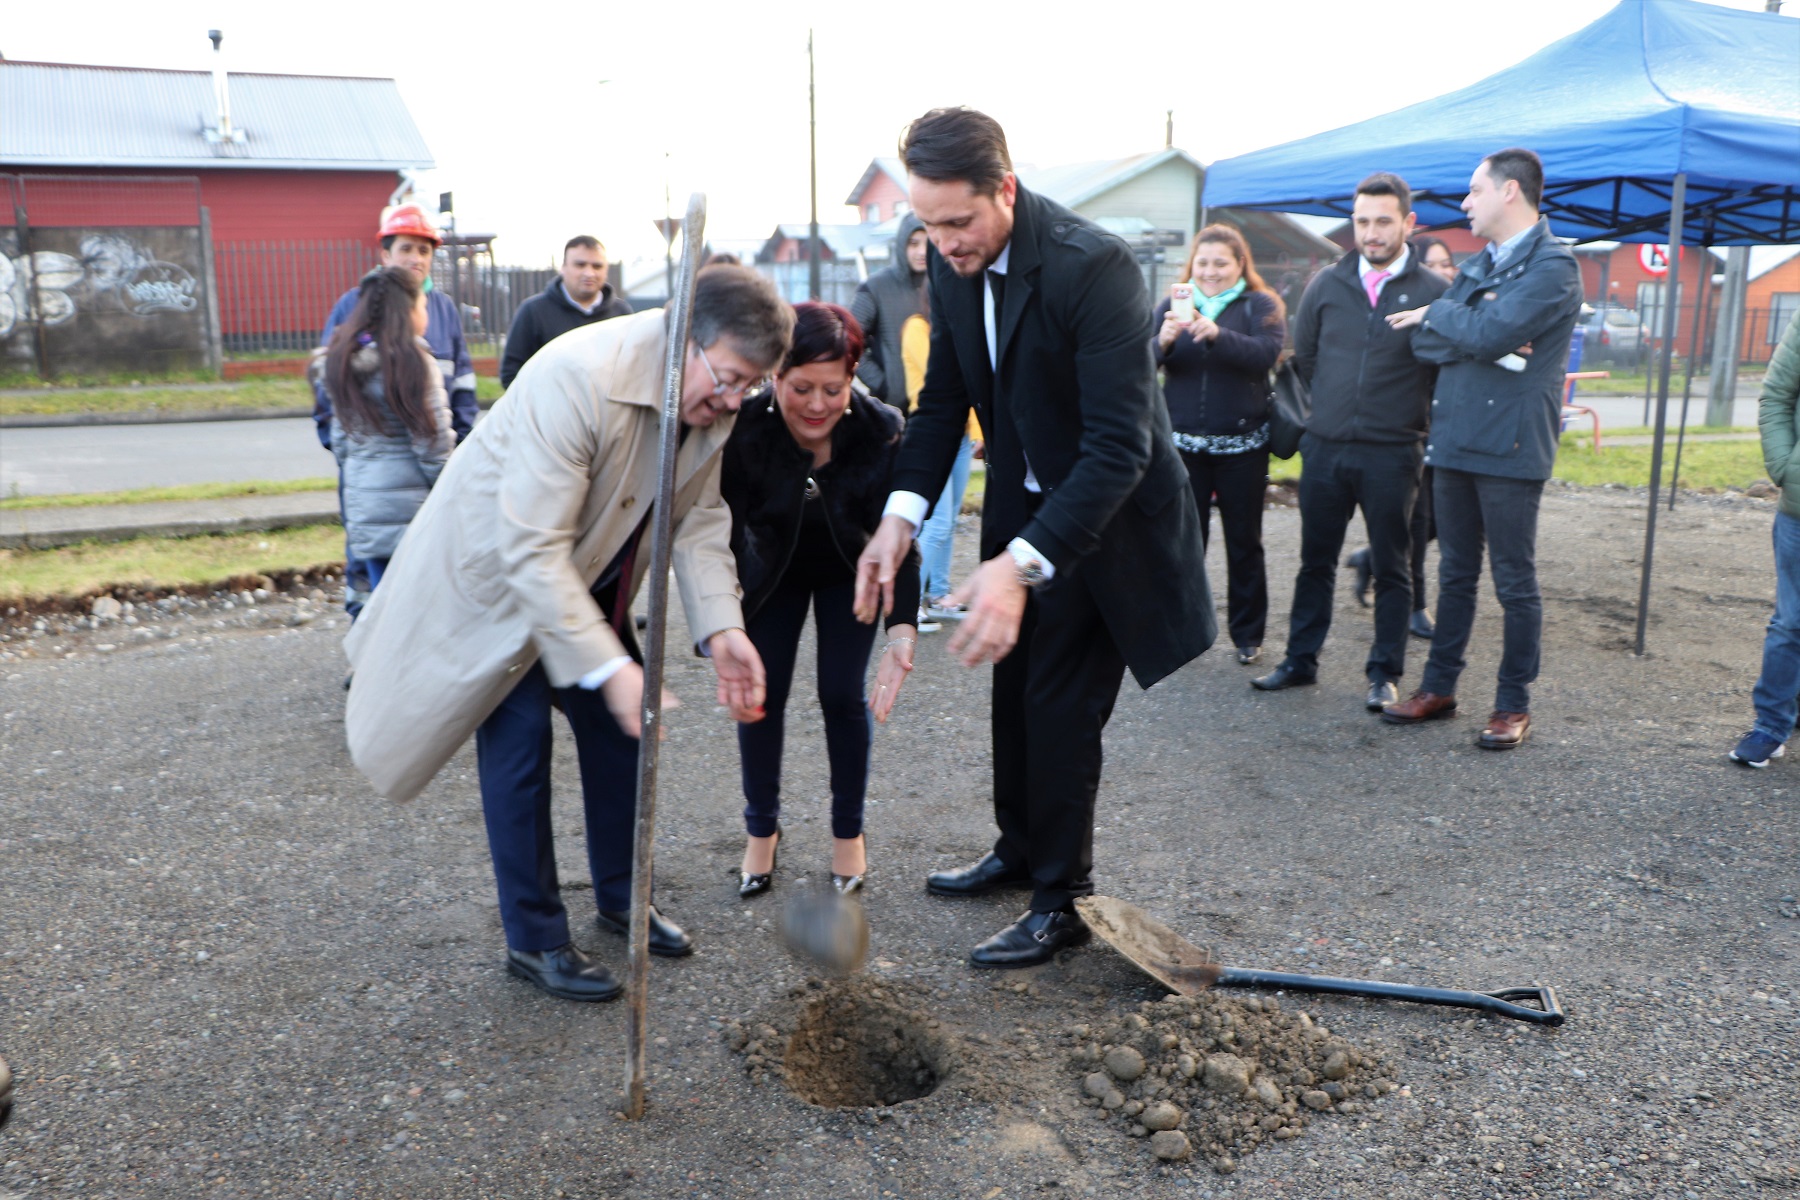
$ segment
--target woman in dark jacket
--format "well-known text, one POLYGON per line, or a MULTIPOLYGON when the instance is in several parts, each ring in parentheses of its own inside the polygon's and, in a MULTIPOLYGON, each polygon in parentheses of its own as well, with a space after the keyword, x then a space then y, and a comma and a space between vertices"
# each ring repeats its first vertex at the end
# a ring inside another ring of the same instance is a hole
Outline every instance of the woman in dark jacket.
POLYGON ((1165 298, 1156 309, 1151 349, 1164 375, 1164 390, 1175 435, 1201 513, 1203 537, 1210 529, 1210 508, 1216 503, 1224 536, 1228 573, 1228 625, 1240 665, 1258 661, 1269 607, 1261 530, 1268 468, 1269 373, 1279 357, 1286 334, 1284 305, 1257 273, 1246 241, 1233 226, 1214 224, 1197 233, 1180 280, 1192 286, 1193 317, 1186 320, 1165 298))
POLYGON ((769 890, 776 859, 784 719, 801 634, 809 606, 816 625, 819 698, 824 717, 832 797, 833 885, 846 895, 861 888, 867 864, 862 824, 874 719, 884 721, 913 662, 919 594, 918 555, 915 548, 895 581, 895 599, 872 693, 864 704, 863 685, 876 628, 858 621, 852 612, 856 561, 880 522, 905 420, 899 411, 872 398, 853 377, 865 344, 862 329, 841 305, 799 303, 792 347, 769 390, 746 398, 725 452, 721 487, 733 518, 731 545, 736 558, 748 634, 763 660, 767 684, 764 719, 738 728, 748 841, 741 868, 739 894, 746 897, 769 890))

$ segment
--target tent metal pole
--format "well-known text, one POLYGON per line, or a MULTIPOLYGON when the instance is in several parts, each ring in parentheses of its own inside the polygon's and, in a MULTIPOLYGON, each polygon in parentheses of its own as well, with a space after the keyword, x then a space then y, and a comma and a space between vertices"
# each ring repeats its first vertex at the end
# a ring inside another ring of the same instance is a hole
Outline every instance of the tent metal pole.
MULTIPOLYGON (((1677 444, 1669 488, 1669 511, 1674 512, 1678 490, 1680 465, 1685 441, 1685 433, 1689 412, 1689 398, 1684 393, 1677 435, 1677 444)), ((1668 302, 1678 310, 1681 293, 1681 282, 1679 276, 1679 255, 1672 267, 1668 302)))
MULTIPOLYGON (((1635 652, 1639 657, 1644 654, 1654 550, 1660 476, 1665 438, 1672 355, 1678 317, 1673 304, 1664 303, 1664 339, 1659 374, 1659 397, 1655 414, 1652 460, 1650 474, 1645 547, 1642 564, 1635 644, 1635 652)), ((1683 233, 1687 177, 1685 172, 1675 175, 1671 192, 1669 238, 1671 261, 1678 264, 1683 233)))

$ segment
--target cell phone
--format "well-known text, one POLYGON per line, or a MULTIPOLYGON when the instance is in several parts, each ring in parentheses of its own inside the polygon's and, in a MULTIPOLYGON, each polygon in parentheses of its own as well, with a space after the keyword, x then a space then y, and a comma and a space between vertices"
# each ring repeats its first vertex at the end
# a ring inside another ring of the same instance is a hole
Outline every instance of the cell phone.
POLYGON ((1191 322, 1196 314, 1194 298, 1194 286, 1190 283, 1176 283, 1171 286, 1171 311, 1177 320, 1183 323, 1191 322))
POLYGON ((1527 365, 1527 359, 1515 353, 1509 353, 1496 360, 1496 364, 1509 371, 1516 372, 1521 372, 1525 370, 1527 365))

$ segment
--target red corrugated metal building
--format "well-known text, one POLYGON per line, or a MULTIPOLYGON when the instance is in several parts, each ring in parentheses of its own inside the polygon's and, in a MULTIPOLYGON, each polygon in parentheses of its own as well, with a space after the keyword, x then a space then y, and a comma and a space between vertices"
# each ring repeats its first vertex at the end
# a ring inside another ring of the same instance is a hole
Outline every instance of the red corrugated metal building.
POLYGON ((0 173, 18 176, 11 190, 24 199, 30 228, 191 226, 208 214, 219 291, 221 327, 227 346, 253 331, 316 329, 331 303, 376 257, 376 223, 406 171, 430 169, 434 160, 392 79, 185 71, 0 60, 0 173), (275 270, 281 272, 283 287, 266 285, 275 270))

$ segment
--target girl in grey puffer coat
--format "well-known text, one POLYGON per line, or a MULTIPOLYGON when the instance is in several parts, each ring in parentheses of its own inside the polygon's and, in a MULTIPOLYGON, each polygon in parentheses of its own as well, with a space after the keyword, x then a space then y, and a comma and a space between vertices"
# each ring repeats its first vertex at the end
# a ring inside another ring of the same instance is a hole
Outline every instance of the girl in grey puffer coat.
POLYGON ((365 277, 356 306, 348 320, 337 329, 323 359, 324 385, 332 400, 331 439, 343 482, 343 515, 352 552, 370 563, 371 587, 378 584, 406 529, 426 498, 456 442, 449 405, 440 373, 422 336, 426 319, 424 295, 410 272, 386 267, 365 277))

